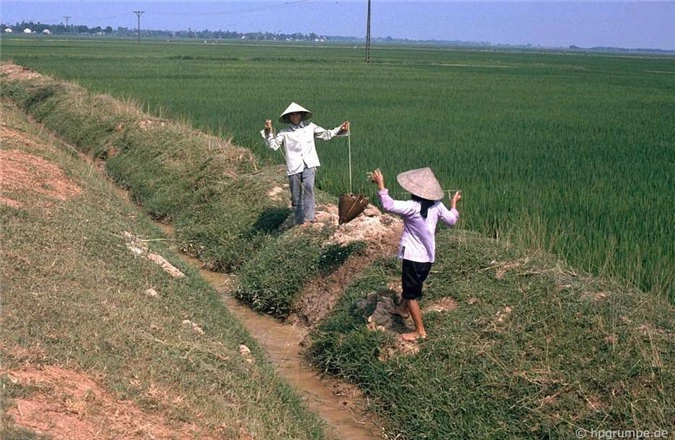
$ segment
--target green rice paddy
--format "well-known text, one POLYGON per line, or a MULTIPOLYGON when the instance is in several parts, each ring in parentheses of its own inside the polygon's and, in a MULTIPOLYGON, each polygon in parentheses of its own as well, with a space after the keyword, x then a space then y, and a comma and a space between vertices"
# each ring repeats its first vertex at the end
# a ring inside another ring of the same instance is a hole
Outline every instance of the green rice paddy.
MULTIPOLYGON (((312 110, 317 124, 330 129, 345 120, 351 121, 352 190, 374 197, 374 186, 365 180, 366 172, 379 166, 393 192, 401 191, 394 182, 397 172, 430 165, 445 188, 463 189, 461 206, 463 226, 497 238, 553 250, 581 270, 617 277, 646 291, 666 294, 674 300, 675 218, 672 205, 675 198, 675 57, 458 49, 416 46, 374 46, 371 64, 364 63, 362 46, 153 41, 77 40, 3 37, 1 58, 81 84, 93 90, 142 103, 145 108, 164 117, 187 121, 195 127, 230 138, 238 145, 250 148, 264 163, 282 163, 281 153, 266 150, 259 133, 266 118, 275 119, 292 100, 312 110)), ((322 165, 318 175, 318 187, 336 195, 350 191, 348 141, 339 139, 318 146, 322 165)))

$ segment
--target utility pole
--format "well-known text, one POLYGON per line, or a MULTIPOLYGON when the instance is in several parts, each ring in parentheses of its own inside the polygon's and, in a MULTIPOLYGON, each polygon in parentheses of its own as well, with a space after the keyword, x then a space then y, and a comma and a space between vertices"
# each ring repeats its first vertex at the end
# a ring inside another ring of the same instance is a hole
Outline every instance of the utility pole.
POLYGON ((71 17, 72 16, 63 16, 63 19, 64 17, 66 23, 65 26, 66 33, 70 32, 68 30, 68 22, 71 17))
POLYGON ((140 29, 141 31, 140 19, 141 15, 146 11, 133 11, 137 16, 138 20, 137 31, 137 41, 139 45, 140 43, 140 29))
POLYGON ((367 20, 366 43, 366 55, 365 59, 366 63, 370 63, 370 43, 371 37, 370 33, 371 15, 371 0, 368 0, 367 20))

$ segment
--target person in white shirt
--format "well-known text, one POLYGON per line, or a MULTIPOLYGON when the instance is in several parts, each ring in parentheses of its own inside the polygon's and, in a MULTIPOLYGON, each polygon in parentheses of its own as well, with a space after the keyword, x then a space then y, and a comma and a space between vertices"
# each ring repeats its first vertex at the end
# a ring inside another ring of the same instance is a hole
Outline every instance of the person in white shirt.
POLYGON ((350 125, 347 120, 334 129, 328 130, 307 121, 313 116, 310 111, 293 102, 286 109, 279 118, 279 122, 289 125, 275 134, 272 127, 272 119, 266 119, 264 128, 260 133, 269 149, 277 150, 283 145, 287 167, 295 224, 300 226, 306 222, 313 223, 315 219, 315 206, 314 185, 316 169, 320 164, 315 144, 315 138, 327 141, 335 137, 348 135, 350 125))

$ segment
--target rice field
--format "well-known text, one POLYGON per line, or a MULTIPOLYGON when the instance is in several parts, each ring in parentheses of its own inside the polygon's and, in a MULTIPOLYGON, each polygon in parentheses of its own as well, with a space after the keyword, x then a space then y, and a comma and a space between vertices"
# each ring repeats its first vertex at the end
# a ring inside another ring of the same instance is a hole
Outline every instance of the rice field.
POLYGON ((42 72, 77 82, 93 90, 142 103, 147 110, 165 117, 184 120, 203 130, 221 135, 253 150, 264 163, 282 163, 281 153, 266 150, 258 133, 266 118, 275 119, 292 100, 312 110, 316 123, 329 129, 348 119, 352 124, 351 142, 341 138, 318 146, 322 164, 316 185, 335 195, 350 191, 348 146, 352 149, 352 190, 373 197, 375 188, 365 180, 366 172, 379 166, 393 192, 401 191, 394 182, 397 172, 430 165, 445 188, 462 188, 462 226, 505 240, 554 251, 581 270, 617 277, 646 291, 665 294, 674 300, 675 222, 672 205, 675 198, 675 56, 631 56, 556 52, 472 50, 417 46, 374 46, 370 65, 363 62, 363 46, 185 42, 90 40, 3 37, 1 57, 42 72))

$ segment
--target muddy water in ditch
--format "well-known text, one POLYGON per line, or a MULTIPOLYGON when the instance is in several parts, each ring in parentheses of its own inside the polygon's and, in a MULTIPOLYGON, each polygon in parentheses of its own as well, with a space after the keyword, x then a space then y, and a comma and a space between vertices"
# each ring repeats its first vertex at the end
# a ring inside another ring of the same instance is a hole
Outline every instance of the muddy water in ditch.
MULTIPOLYGON (((179 252, 184 260, 199 270, 202 277, 221 293, 225 303, 232 313, 265 350, 271 363, 276 366, 278 372, 305 400, 309 408, 323 418, 336 438, 348 440, 367 440, 383 438, 381 432, 374 423, 371 417, 364 415, 365 400, 354 386, 331 379, 322 378, 320 374, 305 363, 301 353, 301 344, 307 332, 303 328, 293 325, 284 324, 269 316, 259 314, 242 304, 230 295, 234 278, 228 275, 204 269, 201 261, 179 252)), ((174 236, 173 228, 166 225, 158 224, 165 232, 167 236, 174 236)))

